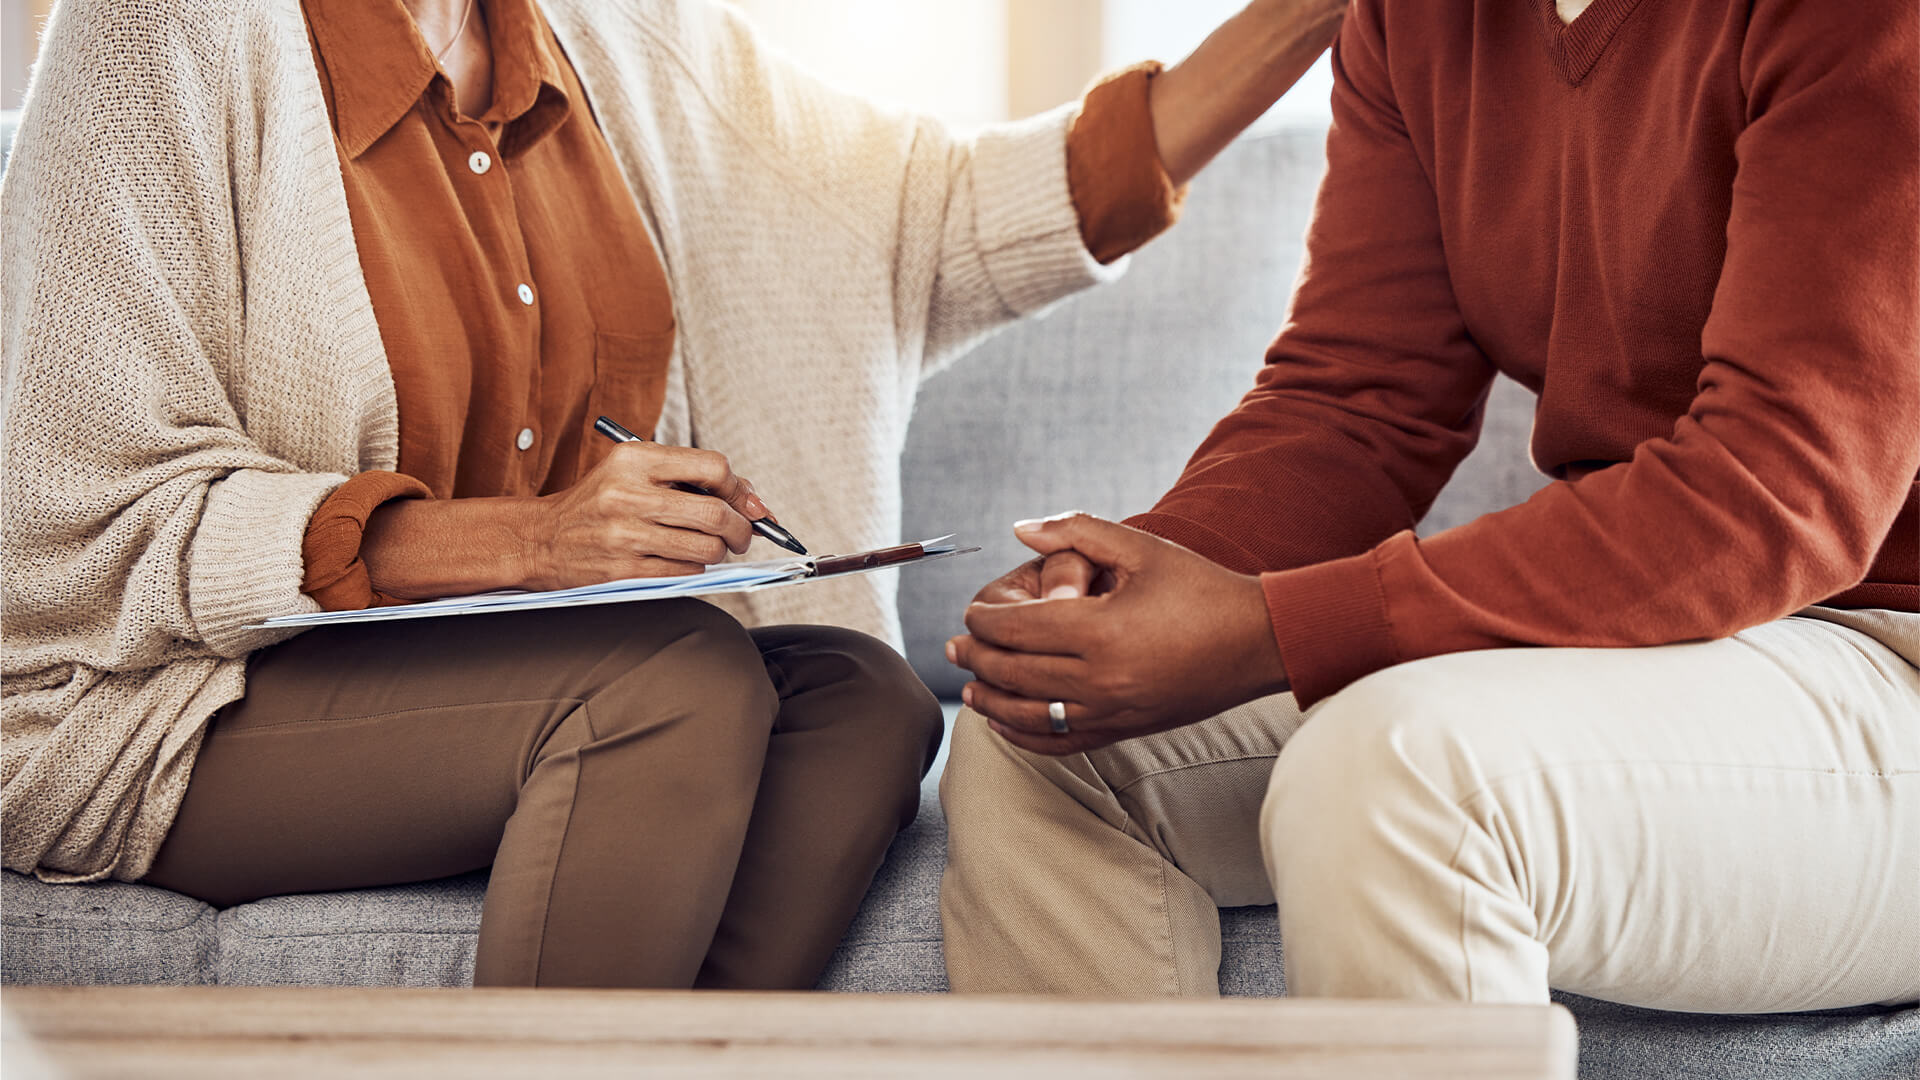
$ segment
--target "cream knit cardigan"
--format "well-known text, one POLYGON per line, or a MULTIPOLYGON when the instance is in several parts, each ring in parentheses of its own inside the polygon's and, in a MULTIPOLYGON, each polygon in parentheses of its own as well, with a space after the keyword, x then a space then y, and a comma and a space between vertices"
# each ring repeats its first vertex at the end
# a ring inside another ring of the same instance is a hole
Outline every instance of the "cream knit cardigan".
MULTIPOLYGON (((0 197, 0 303, 4 314, 4 685, 0 713, 4 866, 52 880, 137 879, 146 872, 179 806, 207 718, 245 692, 245 656, 288 635, 246 629, 265 617, 303 611, 301 538, 312 511, 352 473, 396 468, 398 414, 388 366, 358 261, 334 145, 298 0, 65 0, 49 30, 0 197)), ((546 9, 653 233, 671 285, 679 333, 661 439, 723 450, 815 550, 850 551, 896 540, 899 522, 899 457, 919 380, 992 329, 1119 271, 1094 262, 1081 244, 1064 168, 1069 108, 960 139, 932 120, 878 107, 827 88, 773 53, 732 10, 700 0, 545 0, 546 9)), ((761 594, 732 607, 749 622, 836 622, 899 642, 891 574, 761 594)))

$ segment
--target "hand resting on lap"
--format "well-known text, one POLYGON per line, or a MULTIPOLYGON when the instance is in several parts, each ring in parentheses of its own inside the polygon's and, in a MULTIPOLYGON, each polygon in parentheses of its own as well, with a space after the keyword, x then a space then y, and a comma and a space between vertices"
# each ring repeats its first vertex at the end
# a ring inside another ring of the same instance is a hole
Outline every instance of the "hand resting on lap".
POLYGON ((948 642, 948 659, 976 676, 963 690, 963 698, 996 732, 1022 748, 1046 754, 1076 753, 1198 721, 1258 697, 1282 691, 1288 687, 1258 577, 1232 572, 1176 544, 1129 527, 1078 512, 1015 525, 1016 536, 1041 555, 983 588, 965 612, 967 632, 948 642), (1047 704, 1065 702, 1069 733, 1051 731, 1047 704))

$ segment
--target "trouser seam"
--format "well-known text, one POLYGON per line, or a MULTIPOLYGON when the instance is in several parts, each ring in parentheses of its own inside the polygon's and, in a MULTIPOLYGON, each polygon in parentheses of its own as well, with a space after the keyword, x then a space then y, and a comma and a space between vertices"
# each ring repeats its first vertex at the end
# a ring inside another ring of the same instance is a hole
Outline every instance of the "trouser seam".
POLYGON ((1163 857, 1159 862, 1159 881, 1163 922, 1166 932, 1169 974, 1171 979, 1171 996, 1179 996, 1181 989, 1181 970, 1178 958, 1178 946, 1174 931, 1169 890, 1167 886, 1168 863, 1163 857))
POLYGON ((1474 1001, 1474 968, 1471 951, 1468 945, 1469 928, 1468 907, 1468 876, 1461 871, 1460 859, 1472 830, 1472 824, 1462 826, 1459 837, 1448 861, 1449 874, 1457 881, 1458 896, 1457 907, 1459 913, 1457 942, 1460 951, 1462 968, 1464 973, 1466 1001, 1474 1001))
MULTIPOLYGON (((559 840, 555 847, 542 904, 542 920, 539 935, 534 947, 533 968, 533 986, 541 986, 541 973, 544 961, 544 951, 549 935, 554 894, 566 845, 571 835, 572 819, 576 810, 581 784, 581 764, 578 747, 573 749, 575 754, 572 770, 572 785, 559 840)), ((580 701, 579 708, 590 734, 594 730, 587 701, 580 701)))
POLYGON ((1672 760, 1648 760, 1597 759, 1585 761, 1556 762, 1534 765, 1484 780, 1471 791, 1453 800, 1457 809, 1465 810, 1472 803, 1493 793, 1493 789, 1510 782, 1539 776, 1550 772, 1600 768, 1673 767, 1689 769, 1787 773, 1847 779, 1885 780, 1920 775, 1920 769, 1865 770, 1778 765, 1672 760))
MULTIPOLYGON (((1271 753, 1253 753, 1221 757, 1215 757, 1172 765, 1145 772, 1117 787, 1108 786, 1116 794, 1125 791, 1147 780, 1191 769, 1243 761, 1251 761, 1277 759, 1278 751, 1271 753)), ((1099 771, 1097 764, 1094 771, 1099 771)))
POLYGON ((470 708, 488 708, 502 706, 565 703, 584 704, 584 699, 568 696, 547 696, 532 698, 506 698, 467 702, 430 704, 405 708, 336 716, 317 716, 252 724, 240 729, 227 729, 221 736, 229 739, 282 728, 343 723, 399 717, 414 713, 437 712, 470 708))

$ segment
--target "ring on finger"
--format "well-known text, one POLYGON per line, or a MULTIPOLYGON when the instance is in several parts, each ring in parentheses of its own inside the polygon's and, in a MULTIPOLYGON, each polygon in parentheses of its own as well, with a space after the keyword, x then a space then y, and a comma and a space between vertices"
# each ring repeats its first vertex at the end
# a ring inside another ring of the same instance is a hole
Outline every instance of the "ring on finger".
POLYGON ((1066 706, 1064 702, 1058 701, 1052 701, 1047 704, 1047 712, 1052 732, 1056 734, 1068 734, 1070 729, 1066 717, 1066 706))

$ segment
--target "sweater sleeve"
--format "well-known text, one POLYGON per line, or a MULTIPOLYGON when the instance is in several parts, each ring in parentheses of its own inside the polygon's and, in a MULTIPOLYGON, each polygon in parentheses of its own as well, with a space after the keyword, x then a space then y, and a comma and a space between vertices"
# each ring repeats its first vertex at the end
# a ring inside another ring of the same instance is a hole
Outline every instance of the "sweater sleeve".
MULTIPOLYGON (((1690 408, 1670 434, 1641 443, 1630 461, 1543 489, 1527 502, 1425 540, 1401 531, 1366 551, 1265 574, 1264 583, 1279 645, 1303 703, 1324 697, 1371 671, 1419 657, 1501 646, 1645 646, 1724 636, 1815 603, 1860 580, 1901 506, 1920 460, 1920 243, 1920 138, 1913 101, 1920 23, 1912 4, 1812 5, 1763 0, 1754 7, 1741 66, 1750 113, 1734 148, 1737 168, 1721 279, 1701 339, 1704 364, 1690 408)), ((1346 72, 1335 98, 1350 112, 1362 86, 1359 35, 1342 35, 1346 72)))
MULTIPOLYGON (((1043 310, 1077 291, 1118 278, 1125 260, 1103 263, 1088 248, 1069 175, 1069 136, 1083 105, 1073 102, 1030 118, 959 132, 938 120, 841 91, 771 48, 739 11, 718 3, 632 0, 633 26, 723 108, 730 133, 751 141, 766 167, 809 195, 822 211, 820 223, 859 236, 890 281, 902 378, 913 379, 929 374, 998 328, 1043 310)), ((1105 218, 1130 220, 1126 229, 1095 231, 1106 255, 1153 235, 1152 221, 1172 218, 1169 186, 1133 179, 1158 167, 1156 143, 1139 135, 1131 92, 1144 103, 1145 71, 1120 78, 1090 109, 1088 135, 1118 134, 1120 142, 1099 149, 1108 156, 1123 148, 1138 156, 1112 189, 1099 184, 1105 218), (1118 201, 1143 198, 1145 207, 1119 207, 1118 201)), ((624 18, 581 19, 582 8, 549 15, 601 47, 616 48, 624 18)))
POLYGON ((243 364, 238 329, 243 305, 234 215, 235 161, 227 119, 209 111, 232 98, 238 37, 251 23, 222 11, 197 19, 166 5, 70 4, 54 22, 0 194, 0 276, 5 309, 5 625, 8 675, 67 663, 113 672, 151 668, 194 653, 235 657, 288 635, 246 628, 268 616, 314 608, 300 592, 300 537, 311 513, 346 476, 302 468, 256 443, 227 382, 243 364), (154 107, 157 85, 177 107, 154 107))
POLYGON ((1356 6, 1334 44, 1333 122, 1327 142, 1329 168, 1318 195, 1307 241, 1307 256, 1290 310, 1253 388, 1198 448, 1171 492, 1131 523, 1243 572, 1291 569, 1360 553, 1418 521, 1476 438, 1494 368, 1466 332, 1449 283, 1434 193, 1410 143, 1387 86, 1376 28, 1366 25, 1370 15, 1356 6))
POLYGON ((931 248, 932 260, 905 260, 896 279, 896 305, 918 327, 920 372, 930 374, 979 343, 985 336, 1018 319, 1038 314, 1075 292, 1117 279, 1127 266, 1124 258, 1103 264, 1088 248, 1068 175, 1068 133, 1081 109, 1077 102, 1024 120, 988 126, 970 138, 957 138, 932 120, 921 120, 911 159, 907 162, 900 230, 896 241, 906 253, 931 248))

